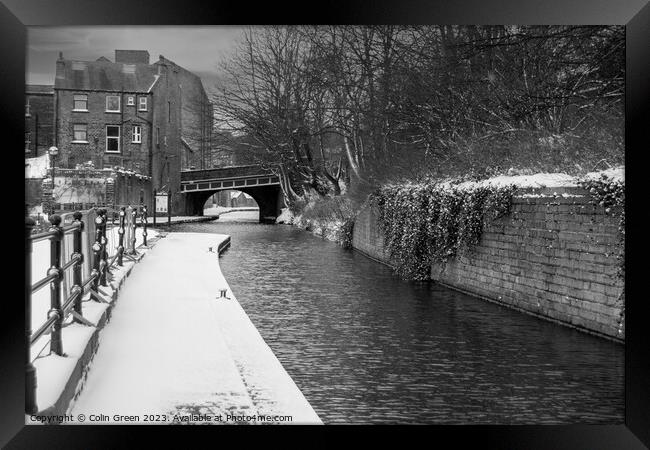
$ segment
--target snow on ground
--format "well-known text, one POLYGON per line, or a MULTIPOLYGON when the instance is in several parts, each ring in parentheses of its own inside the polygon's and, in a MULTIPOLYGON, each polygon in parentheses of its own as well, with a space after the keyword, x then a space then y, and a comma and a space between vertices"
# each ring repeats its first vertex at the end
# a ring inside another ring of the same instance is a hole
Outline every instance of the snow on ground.
POLYGON ((63 328, 63 350, 66 357, 53 354, 46 357, 38 358, 33 362, 36 369, 37 383, 37 390, 36 399, 38 407, 42 410, 52 405, 57 401, 76 365, 78 360, 83 354, 85 350, 86 344, 94 332, 96 328, 78 324, 70 324, 63 328))
POLYGON ((606 177, 610 178, 624 182, 625 180, 625 171, 624 166, 616 167, 601 171, 591 172, 586 175, 586 178, 593 179, 597 179, 601 177, 601 175, 605 175, 606 177))
POLYGON ((281 209, 281 213, 276 219, 276 223, 281 224, 292 224, 294 220, 294 216, 289 209, 290 208, 283 208, 281 209))
POLYGON ((230 207, 216 206, 212 206, 204 209, 204 215, 217 215, 224 214, 232 212, 241 211, 250 211, 254 210, 259 211, 259 208, 247 207, 230 207))
MULTIPOLYGON (((185 223, 190 222, 199 222, 209 220, 209 218, 200 216, 172 216, 171 219, 172 223, 177 223, 181 222, 185 223)), ((168 220, 168 216, 156 216, 156 225, 166 225, 168 220)), ((148 215, 147 220, 148 225, 153 225, 153 217, 148 215)), ((138 218, 138 227, 140 224, 140 218, 138 218)))
MULTIPOLYGON (((49 408, 57 401, 78 361, 85 349, 88 341, 97 327, 73 323, 73 318, 70 314, 64 323, 62 331, 62 341, 64 356, 50 354, 50 334, 45 334, 30 346, 31 359, 36 369, 37 384, 36 395, 37 404, 40 411, 49 408)), ((35 331, 46 319, 50 304, 49 287, 45 287, 32 296, 32 330, 35 331)), ((112 266, 109 286, 100 286, 99 291, 106 300, 112 303, 114 290, 135 264, 135 262, 125 258, 123 266, 112 266)), ((34 282, 45 273, 49 265, 49 241, 42 241, 35 244, 32 263, 34 282)), ((82 300, 82 313, 84 318, 93 324, 97 324, 108 307, 108 303, 98 302, 90 299, 90 294, 86 293, 82 300)), ((142 232, 136 232, 136 246, 142 243, 142 232)), ((150 250, 139 246, 138 253, 146 253, 150 250)), ((148 237, 152 238, 158 235, 158 231, 152 230, 148 237)), ((112 235, 115 230, 108 230, 112 235)))
POLYGON ((86 383, 79 397, 71 406, 69 413, 121 415, 168 414, 190 414, 235 415, 281 414, 294 416, 292 423, 321 423, 319 418, 255 328, 235 298, 219 269, 218 254, 207 249, 216 247, 227 236, 201 233, 171 233, 150 251, 145 264, 136 266, 121 293, 110 322, 100 334, 100 347, 90 367, 86 383), (220 289, 226 289, 229 299, 217 299, 220 289))

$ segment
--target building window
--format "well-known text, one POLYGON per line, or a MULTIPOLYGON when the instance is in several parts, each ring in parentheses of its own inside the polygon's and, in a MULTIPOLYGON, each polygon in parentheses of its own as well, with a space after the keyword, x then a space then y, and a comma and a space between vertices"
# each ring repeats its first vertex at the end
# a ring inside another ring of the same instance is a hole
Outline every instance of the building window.
POLYGON ((29 98, 25 106, 25 117, 31 117, 30 109, 29 98))
POLYGON ((73 97, 73 110, 76 111, 88 111, 87 106, 87 95, 83 94, 75 94, 73 97))
POLYGON ((158 126, 156 129, 156 145, 159 145, 159 140, 160 130, 158 126))
POLYGON ((110 125, 106 125, 106 152, 115 153, 120 153, 120 126, 110 125))
POLYGON ((141 111, 147 111, 147 97, 139 97, 139 105, 138 110, 141 111))
POLYGON ((135 104, 135 97, 133 96, 128 96, 127 99, 127 105, 130 106, 134 106, 135 104))
POLYGON ((73 143, 87 143, 87 124, 74 124, 73 127, 73 143))
POLYGON ((106 97, 106 112, 120 112, 120 96, 114 95, 110 95, 106 97))
POLYGON ((134 125, 132 131, 132 142, 135 143, 141 143, 141 135, 142 127, 138 125, 134 125))
POLYGON ((30 147, 31 141, 31 132, 25 132, 25 153, 31 153, 30 147))

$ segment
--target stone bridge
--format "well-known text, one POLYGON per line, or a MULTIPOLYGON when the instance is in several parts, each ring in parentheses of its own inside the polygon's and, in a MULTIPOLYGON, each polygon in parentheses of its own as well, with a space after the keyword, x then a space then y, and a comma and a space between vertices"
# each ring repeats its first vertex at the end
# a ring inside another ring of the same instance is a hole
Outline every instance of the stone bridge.
POLYGON ((187 213, 191 215, 202 215, 204 206, 207 199, 220 190, 239 190, 251 196, 257 203, 260 209, 260 222, 274 222, 284 204, 279 177, 257 165, 249 165, 197 170, 187 170, 181 172, 181 193, 186 196, 187 213))

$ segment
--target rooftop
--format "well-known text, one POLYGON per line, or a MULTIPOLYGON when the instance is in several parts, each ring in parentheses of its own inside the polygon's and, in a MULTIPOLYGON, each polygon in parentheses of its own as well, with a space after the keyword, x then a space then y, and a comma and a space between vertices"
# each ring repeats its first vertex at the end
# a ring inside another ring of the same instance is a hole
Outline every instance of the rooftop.
POLYGON ((31 84, 27 84, 26 87, 26 93, 29 94, 53 94, 54 92, 54 86, 52 85, 43 85, 31 84))
POLYGON ((76 61, 60 59, 57 62, 57 70, 55 82, 55 87, 59 89, 117 91, 134 92, 146 92, 155 80, 156 69, 152 66, 147 64, 130 64, 114 63, 107 60, 87 61, 76 61))

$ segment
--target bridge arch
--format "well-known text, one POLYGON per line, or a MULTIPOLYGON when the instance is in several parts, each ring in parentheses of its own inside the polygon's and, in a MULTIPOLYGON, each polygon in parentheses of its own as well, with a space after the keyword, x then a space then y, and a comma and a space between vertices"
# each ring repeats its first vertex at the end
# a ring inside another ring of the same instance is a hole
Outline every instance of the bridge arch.
POLYGON ((238 190, 221 190, 223 191, 218 191, 212 196, 208 198, 204 205, 204 214, 213 214, 212 210, 215 208, 232 207, 241 208, 243 207, 248 209, 253 208, 258 209, 259 207, 256 201, 248 194, 238 190))
POLYGON ((190 215, 203 215, 203 206, 209 197, 222 190, 239 190, 253 197, 260 209, 260 222, 274 223, 284 205, 284 199, 281 191, 279 177, 267 170, 255 165, 249 165, 197 170, 181 171, 181 193, 186 196, 186 213, 190 215))
POLYGON ((244 192, 252 197, 258 205, 260 210, 260 222, 274 223, 284 205, 284 198, 281 191, 279 177, 267 170, 255 165, 249 165, 197 170, 181 171, 181 193, 185 196, 186 214, 193 215, 203 215, 203 206, 209 197, 222 190, 236 190, 244 192))
MULTIPOLYGON (((274 223, 281 211, 283 204, 283 199, 279 186, 264 186, 266 187, 245 188, 236 188, 235 190, 243 192, 251 196, 255 201, 259 208, 259 217, 261 223, 274 223)), ((209 198, 216 193, 223 190, 234 190, 231 188, 223 188, 219 189, 208 190, 186 193, 186 203, 189 209, 188 214, 199 216, 203 216, 204 205, 209 198)))

